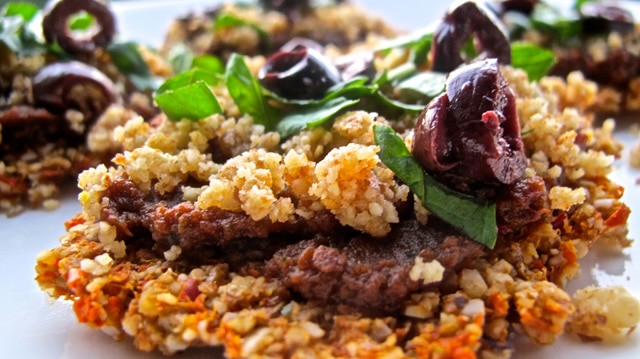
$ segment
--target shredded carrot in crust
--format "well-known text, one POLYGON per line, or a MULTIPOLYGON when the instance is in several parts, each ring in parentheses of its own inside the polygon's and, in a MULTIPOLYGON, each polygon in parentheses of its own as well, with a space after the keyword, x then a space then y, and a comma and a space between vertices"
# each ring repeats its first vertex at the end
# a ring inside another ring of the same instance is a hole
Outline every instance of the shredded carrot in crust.
POLYGON ((85 323, 93 327, 102 327, 106 322, 107 314, 103 306, 99 305, 97 299, 92 296, 82 296, 73 302, 73 308, 80 323, 85 323))
POLYGON ((578 258, 576 249, 574 244, 573 241, 565 241, 560 243, 560 248, 562 255, 562 257, 567 261, 567 265, 577 265, 577 262, 578 258))
POLYGON ((483 334, 482 326, 484 322, 484 314, 480 313, 472 318, 463 315, 457 316, 456 321, 460 325, 455 332, 448 335, 451 328, 447 327, 437 326, 431 323, 427 324, 421 329, 421 333, 410 341, 409 345, 414 351, 417 357, 421 358, 448 359, 477 359, 476 352, 480 346, 480 340, 483 334))
POLYGON ((224 343, 225 347, 225 357, 232 359, 237 358, 241 358, 242 350, 242 337, 233 330, 229 325, 229 324, 223 321, 220 325, 216 333, 219 339, 224 343))
POLYGON ((626 223, 631 212, 628 206, 624 204, 620 204, 622 205, 610 216, 605 220, 605 225, 609 227, 614 227, 622 225, 626 223))
POLYGON ((68 231, 71 228, 77 225, 85 223, 85 219, 81 212, 79 213, 71 219, 64 222, 65 229, 68 231))
POLYGON ((487 302, 489 305, 488 310, 493 310, 492 315, 495 317, 504 317, 508 314, 509 308, 509 301, 508 303, 509 295, 506 293, 501 293, 497 291, 493 291, 493 292, 489 294, 487 302))

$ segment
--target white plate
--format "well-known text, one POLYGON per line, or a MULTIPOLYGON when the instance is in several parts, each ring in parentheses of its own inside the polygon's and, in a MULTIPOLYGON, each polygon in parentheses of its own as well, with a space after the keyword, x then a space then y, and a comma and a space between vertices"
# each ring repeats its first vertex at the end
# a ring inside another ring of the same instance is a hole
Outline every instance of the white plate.
MULTIPOLYGON (((130 341, 118 343, 99 331, 77 323, 69 302, 53 302, 42 293, 33 279, 35 275, 34 266, 37 252, 57 246, 59 237, 64 233, 63 223, 81 209, 76 199, 77 191, 70 189, 63 199, 62 207, 53 212, 31 211, 11 219, 0 217, 0 240, 4 246, 0 259, 0 271, 5 277, 0 298, 0 347, 5 358, 65 358, 69 359, 146 358, 165 358, 159 353, 146 354, 136 351, 130 341)), ((118 16, 122 37, 129 38, 156 45, 160 43, 165 29, 171 18, 190 9, 217 2, 209 0, 195 0, 114 3, 118 16)), ((571 283, 570 290, 591 284, 624 286, 640 299, 640 245, 636 245, 616 256, 593 253, 582 261, 582 275, 571 283)), ((595 343, 585 344, 571 338, 563 338, 557 345, 541 348, 528 344, 526 340, 519 343, 517 357, 531 359, 554 357, 560 358, 577 357, 582 359, 609 358, 619 359, 637 357, 640 352, 640 335, 637 331, 629 342, 623 345, 609 346, 595 343)), ((408 29, 425 26, 445 12, 447 2, 427 2, 416 0, 405 1, 400 7, 382 0, 361 1, 372 11, 382 14, 398 26, 408 29)), ((619 137, 627 146, 622 159, 616 162, 617 171, 611 177, 626 187, 625 201, 633 210, 630 220, 631 237, 640 238, 640 190, 636 181, 640 176, 640 171, 628 168, 628 148, 636 139, 620 123, 618 131, 619 137)), ((211 352, 199 349, 187 351, 178 357, 182 359, 211 358, 211 352)))

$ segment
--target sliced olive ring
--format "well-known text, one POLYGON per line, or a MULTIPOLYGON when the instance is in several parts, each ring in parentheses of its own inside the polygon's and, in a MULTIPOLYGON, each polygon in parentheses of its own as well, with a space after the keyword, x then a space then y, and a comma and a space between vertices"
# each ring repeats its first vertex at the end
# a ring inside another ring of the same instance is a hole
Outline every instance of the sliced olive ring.
POLYGON ((54 63, 44 67, 33 77, 33 92, 35 105, 56 113, 62 112, 69 108, 77 109, 83 113, 88 120, 94 119, 99 115, 111 104, 119 100, 119 96, 115 86, 109 78, 97 69, 83 63, 75 61, 54 63))
POLYGON ((443 20, 435 29, 431 56, 432 70, 442 72, 450 72, 465 62, 460 52, 470 36, 474 36, 478 51, 478 55, 476 59, 497 58, 501 64, 509 64, 511 60, 511 50, 508 35, 503 25, 493 12, 485 3, 478 1, 466 1, 454 4, 453 8, 446 14, 443 20))
POLYGON ((589 34, 608 33, 613 31, 621 33, 629 33, 634 31, 635 25, 635 21, 631 12, 618 6, 598 3, 584 3, 580 9, 580 14, 582 18, 583 25, 582 27, 584 32, 589 34))
POLYGON ((298 46, 289 51, 279 51, 268 58, 265 64, 258 73, 258 79, 263 87, 282 97, 289 99, 318 99, 323 97, 328 89, 341 81, 340 73, 330 59, 315 49, 302 46, 298 46))
POLYGON ((43 21, 42 25, 45 39, 48 43, 58 43, 60 47, 69 53, 73 54, 80 53, 90 53, 101 47, 106 47, 114 38, 116 31, 116 21, 114 15, 106 4, 96 0, 51 0, 45 8, 43 21), (69 25, 70 19, 75 15, 84 11, 93 16, 97 24, 95 24, 96 31, 85 36, 74 34, 69 25))

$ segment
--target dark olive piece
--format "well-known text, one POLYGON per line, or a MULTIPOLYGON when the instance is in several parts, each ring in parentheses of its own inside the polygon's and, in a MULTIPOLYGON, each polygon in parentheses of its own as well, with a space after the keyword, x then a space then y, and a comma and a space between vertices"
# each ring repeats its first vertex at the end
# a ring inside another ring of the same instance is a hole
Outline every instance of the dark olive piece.
POLYGON ((265 10, 271 10, 280 12, 286 15, 289 20, 293 22, 297 21, 301 19, 304 13, 308 12, 311 8, 311 4, 309 0, 261 0, 260 2, 265 10))
POLYGON ((609 33, 613 31, 621 33, 629 33, 634 31, 635 25, 635 21, 631 12, 618 6, 589 2, 582 5, 580 9, 580 14, 582 18, 582 24, 583 32, 587 34, 609 33))
POLYGON ((106 4, 100 1, 94 0, 51 0, 44 9, 43 30, 47 43, 53 43, 57 42, 61 48, 71 54, 80 53, 90 53, 101 47, 106 47, 113 39, 116 33, 116 21, 114 16, 106 4), (73 33, 69 26, 70 18, 82 11, 84 11, 92 15, 97 23, 97 31, 89 36, 80 36, 73 33))
POLYGON ((485 3, 478 1, 465 1, 457 5, 446 14, 442 22, 438 24, 434 33, 432 52, 432 70, 442 72, 449 72, 465 62, 460 52, 470 36, 474 36, 478 53, 477 59, 497 58, 500 63, 509 64, 511 60, 511 53, 508 35, 501 22, 485 3))
POLYGON ((303 37, 294 37, 281 46, 279 50, 287 52, 295 50, 301 48, 306 48, 313 49, 321 53, 325 52, 324 51, 324 46, 312 39, 307 38, 303 37))
POLYGON ((364 76, 370 79, 374 78, 376 74, 376 70, 374 64, 374 54, 371 52, 361 52, 343 56, 334 61, 340 73, 343 81, 348 81, 359 76, 364 76))
MULTIPOLYGON (((260 0, 259 2, 265 10, 271 10, 280 12, 286 15, 289 20, 293 22, 300 20, 304 14, 312 9, 314 1, 308 0, 260 0)), ((333 3, 337 4, 345 2, 345 0, 334 0, 325 3, 333 3)))
POLYGON ((503 12, 515 11, 526 15, 530 15, 533 11, 536 4, 540 2, 539 0, 503 0, 499 4, 503 12))
POLYGON ((329 88, 340 82, 340 74, 332 61, 316 50, 299 46, 290 51, 279 51, 268 58, 265 64, 259 71, 258 78, 263 87, 282 97, 289 99, 317 99, 322 98, 329 88))
POLYGON ((430 173, 442 174, 449 180, 461 179, 469 184, 512 184, 522 176, 526 167, 526 157, 524 153, 514 95, 501 73, 496 59, 489 59, 464 66, 450 73, 446 85, 446 92, 435 99, 428 105, 418 119, 415 128, 412 152, 418 162, 430 173))
POLYGON ((114 84, 108 77, 95 68, 80 62, 72 61, 55 63, 43 67, 33 78, 33 93, 36 106, 45 108, 54 113, 64 112, 68 108, 76 109, 84 113, 86 118, 90 120, 96 118, 111 104, 119 100, 119 96, 114 84))

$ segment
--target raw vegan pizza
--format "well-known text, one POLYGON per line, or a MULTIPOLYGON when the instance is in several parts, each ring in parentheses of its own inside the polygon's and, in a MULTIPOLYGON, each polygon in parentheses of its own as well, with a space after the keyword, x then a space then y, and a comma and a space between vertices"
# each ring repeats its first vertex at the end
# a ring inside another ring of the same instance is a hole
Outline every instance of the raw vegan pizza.
MULTIPOLYGON (((137 117, 113 132, 124 148, 110 166, 99 165, 79 175, 81 213, 66 222, 67 231, 58 247, 39 253, 36 268, 38 285, 52 297, 70 300, 78 320, 120 339, 131 337, 136 349, 173 354, 195 346, 223 347, 227 358, 506 358, 514 356, 513 338, 523 336, 540 345, 549 345, 566 332, 588 341, 624 339, 640 321, 640 303, 623 288, 583 288, 571 296, 562 288, 579 270, 579 261, 596 243, 615 251, 628 246, 628 208, 620 199, 624 189, 607 178, 622 147, 612 136, 612 119, 597 127, 587 109, 597 100, 598 86, 576 71, 566 78, 542 76, 550 61, 523 70, 512 66, 533 53, 548 57, 542 49, 511 47, 501 22, 482 2, 458 2, 435 28, 399 37, 332 35, 349 42, 336 44, 317 38, 302 38, 294 29, 326 13, 340 14, 339 22, 358 24, 378 23, 352 4, 340 2, 316 8, 305 2, 262 2, 252 7, 223 6, 199 19, 225 31, 209 38, 203 48, 228 49, 219 53, 199 52, 188 42, 172 58, 186 70, 163 84, 154 96, 163 113, 148 123, 137 117), (236 47, 256 39, 277 39, 279 48, 257 46, 243 56, 236 47), (275 18, 283 24, 277 38, 261 20, 275 18), (475 49, 464 49, 470 38, 476 41, 475 49), (439 67, 459 60, 450 70, 439 67)), ((359 27, 333 30, 359 33, 359 27)))
POLYGON ((57 208, 59 194, 64 184, 72 184, 82 170, 106 161, 122 149, 112 138, 113 129, 139 114, 150 117, 156 114, 148 89, 152 88, 156 75, 170 76, 169 67, 158 55, 131 42, 123 42, 116 39, 117 22, 107 3, 99 1, 51 0, 43 10, 26 2, 10 2, 0 8, 0 211, 12 217, 29 207, 57 208))

